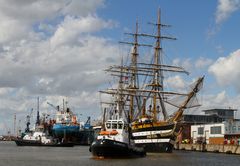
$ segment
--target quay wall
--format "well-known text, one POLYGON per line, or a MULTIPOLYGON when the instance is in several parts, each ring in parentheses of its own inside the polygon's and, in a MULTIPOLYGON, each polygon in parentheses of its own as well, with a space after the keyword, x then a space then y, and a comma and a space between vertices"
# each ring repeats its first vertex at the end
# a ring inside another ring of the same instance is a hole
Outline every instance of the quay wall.
POLYGON ((231 154, 239 154, 240 156, 240 145, 235 145, 219 144, 175 144, 175 146, 174 146, 176 150, 187 150, 192 151, 209 152, 224 153, 231 154))

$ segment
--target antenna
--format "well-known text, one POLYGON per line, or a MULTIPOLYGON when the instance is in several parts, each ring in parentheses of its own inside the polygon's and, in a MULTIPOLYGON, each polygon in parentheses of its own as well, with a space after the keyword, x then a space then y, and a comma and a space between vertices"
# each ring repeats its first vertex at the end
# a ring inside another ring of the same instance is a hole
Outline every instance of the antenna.
POLYGON ((14 113, 14 129, 13 133, 15 136, 16 132, 16 113, 14 113))
POLYGON ((36 126, 40 125, 40 120, 39 107, 39 96, 37 99, 37 113, 36 126))

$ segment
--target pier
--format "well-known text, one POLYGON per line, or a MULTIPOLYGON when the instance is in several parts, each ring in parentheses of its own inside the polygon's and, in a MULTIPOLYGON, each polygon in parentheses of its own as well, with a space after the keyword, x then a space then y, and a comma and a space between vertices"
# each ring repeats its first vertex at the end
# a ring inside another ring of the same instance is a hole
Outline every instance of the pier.
POLYGON ((192 151, 209 152, 223 153, 232 154, 240 154, 240 145, 236 145, 220 144, 177 144, 174 146, 176 150, 183 150, 192 151))

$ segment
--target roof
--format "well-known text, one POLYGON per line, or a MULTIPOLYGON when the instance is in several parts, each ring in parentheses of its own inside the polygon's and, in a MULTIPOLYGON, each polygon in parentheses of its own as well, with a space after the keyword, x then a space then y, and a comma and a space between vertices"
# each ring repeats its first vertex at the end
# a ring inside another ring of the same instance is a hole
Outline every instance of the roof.
POLYGON ((203 112, 214 111, 237 111, 237 109, 230 109, 232 108, 224 109, 219 109, 218 108, 214 109, 202 110, 203 112))

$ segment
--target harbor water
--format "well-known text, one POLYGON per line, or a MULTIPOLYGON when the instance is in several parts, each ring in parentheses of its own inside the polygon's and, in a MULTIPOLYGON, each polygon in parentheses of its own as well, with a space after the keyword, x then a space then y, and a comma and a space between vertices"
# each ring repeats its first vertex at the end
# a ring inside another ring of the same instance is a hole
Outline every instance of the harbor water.
POLYGON ((56 166, 54 165, 63 166, 115 166, 123 166, 127 165, 132 166, 157 166, 155 165, 164 166, 240 166, 240 155, 235 155, 219 153, 194 152, 190 151, 173 151, 173 153, 168 154, 164 153, 156 154, 148 154, 145 158, 122 159, 99 159, 93 158, 89 150, 88 146, 62 147, 20 147, 16 146, 14 142, 0 142, 0 166, 56 166))

